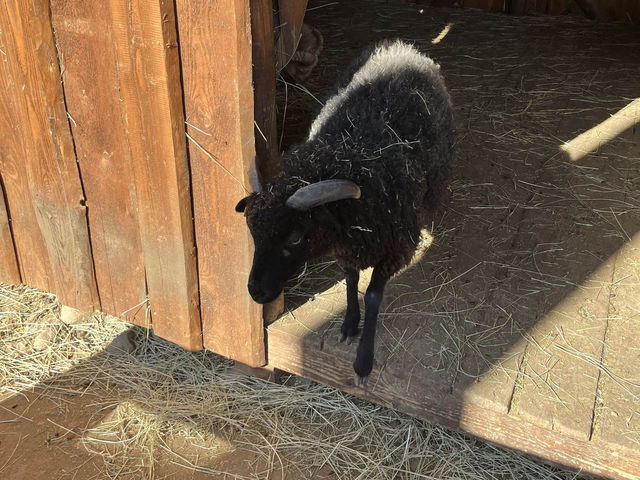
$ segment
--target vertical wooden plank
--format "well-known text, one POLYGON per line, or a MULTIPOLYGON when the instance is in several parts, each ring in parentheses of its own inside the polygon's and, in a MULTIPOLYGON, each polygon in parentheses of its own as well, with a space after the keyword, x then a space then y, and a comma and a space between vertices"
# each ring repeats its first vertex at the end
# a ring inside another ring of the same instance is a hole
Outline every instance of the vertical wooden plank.
POLYGON ((571 0, 548 0, 547 13, 556 15, 563 14, 567 14, 569 11, 571 0))
MULTIPOLYGON (((8 67, 8 56, 0 54, 0 173, 7 174, 6 163, 15 164, 17 158, 24 158, 24 153, 21 141, 14 136, 13 127, 19 123, 16 118, 15 103, 10 96, 12 92, 12 81, 8 67)), ((14 242, 10 226, 10 221, 5 200, 6 194, 4 183, 0 174, 0 282, 16 284, 22 282, 18 266, 14 242)), ((4 28, 0 27, 0 48, 4 53, 7 49, 5 39, 4 28)))
POLYGON ((543 14, 547 12, 548 8, 548 0, 527 0, 527 14, 543 14))
POLYGON ((185 98, 185 106, 191 140, 189 149, 193 178, 194 210, 198 256, 204 343, 206 348, 255 367, 265 364, 264 332, 260 307, 252 301, 247 292, 246 284, 251 266, 252 243, 243 217, 234 211, 235 204, 249 191, 249 178, 253 165, 254 150, 253 95, 251 84, 251 39, 248 3, 241 0, 222 0, 215 2, 203 0, 177 0, 177 6, 185 98))
POLYGON ((260 176, 264 180, 271 178, 279 172, 278 157, 277 126, 275 101, 276 87, 275 55, 274 50, 273 0, 251 0, 252 61, 253 67, 255 136, 256 156, 256 166, 260 176))
POLYGON ((511 0, 508 5, 509 5, 508 13, 514 15, 522 15, 526 14, 527 0, 511 0))
POLYGON ((278 72, 283 69, 291 59, 297 48, 300 37, 303 22, 307 4, 307 0, 279 0, 279 20, 280 24, 276 26, 279 32, 278 39, 275 46, 276 60, 276 68, 278 72))
MULTIPOLYGON (((21 240, 15 253, 18 257, 22 251, 29 255, 23 259, 22 272, 24 282, 47 291, 53 291, 55 286, 46 248, 40 232, 34 209, 30 201, 30 193, 27 181, 20 167, 27 161, 26 141, 22 132, 23 127, 19 105, 20 97, 15 96, 16 88, 9 66, 9 55, 0 55, 0 173, 3 179, 3 190, 5 195, 27 200, 16 204, 11 214, 13 231, 21 240)), ((7 28, 3 24, 0 28, 0 49, 4 52, 11 52, 7 43, 7 28)), ((0 5, 0 14, 5 10, 0 5)))
POLYGON ((202 349, 201 327, 198 300, 198 288, 190 188, 190 178, 186 152, 184 121, 174 2, 170 0, 110 0, 110 4, 123 113, 126 119, 138 209, 140 232, 154 331, 160 336, 176 343, 189 350, 202 349))
POLYGON ((83 194, 77 167, 60 78, 60 72, 51 25, 49 6, 47 0, 9 0, 0 4, 0 27, 3 47, 2 90, 8 101, 5 107, 10 115, 4 119, 8 128, 2 139, 2 175, 12 216, 16 248, 24 282, 57 293, 62 303, 84 310, 99 308, 88 235, 83 194))
MULTIPOLYGON (((254 132, 256 153, 256 167, 260 178, 264 182, 274 177, 280 172, 276 109, 275 97, 276 93, 276 80, 273 12, 273 0, 251 0, 250 5, 254 97, 254 116, 255 128, 254 132)), ((284 312, 284 297, 282 293, 275 301, 263 306, 263 318, 266 324, 273 321, 284 312)))
POLYGON ((0 180, 0 282, 12 284, 17 284, 21 283, 21 279, 18 267, 12 235, 10 225, 10 221, 5 202, 5 195, 4 188, 0 180))
POLYGON ((127 124, 121 108, 116 53, 111 22, 104 20, 110 18, 110 5, 105 2, 87 2, 83 0, 51 0, 53 26, 62 66, 67 109, 72 119, 71 125, 86 198, 97 283, 103 311, 142 325, 147 321, 145 275, 138 223, 130 151, 127 139, 127 124))

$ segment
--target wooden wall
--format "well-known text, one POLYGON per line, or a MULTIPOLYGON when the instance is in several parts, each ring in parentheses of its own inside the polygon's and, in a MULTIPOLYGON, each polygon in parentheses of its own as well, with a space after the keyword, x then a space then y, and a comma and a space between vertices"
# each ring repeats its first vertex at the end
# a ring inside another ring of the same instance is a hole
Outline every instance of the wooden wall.
POLYGON ((640 21, 640 2, 636 0, 414 0, 420 4, 435 6, 459 6, 469 8, 478 8, 518 15, 543 14, 573 14, 582 15, 592 19, 607 21, 621 20, 640 21))
POLYGON ((261 309, 251 301, 246 291, 252 244, 242 216, 235 214, 233 206, 249 190, 248 173, 253 166, 254 149, 250 27, 248 2, 237 0, 5 0, 0 6, 0 282, 23 283, 57 294, 64 304, 84 310, 102 310, 144 326, 152 322, 155 333, 193 351, 205 347, 254 366, 265 363, 261 309))

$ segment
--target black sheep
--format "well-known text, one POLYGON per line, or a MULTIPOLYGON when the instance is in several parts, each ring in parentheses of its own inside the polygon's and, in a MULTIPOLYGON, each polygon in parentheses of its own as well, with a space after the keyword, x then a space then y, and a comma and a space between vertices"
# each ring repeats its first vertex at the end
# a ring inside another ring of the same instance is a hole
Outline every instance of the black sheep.
POLYGON ((363 331, 354 364, 357 384, 363 386, 372 369, 376 321, 384 288, 389 278, 409 263, 416 249, 424 222, 441 197, 451 162, 453 141, 453 112, 451 102, 438 65, 406 43, 396 41, 383 43, 366 50, 350 67, 336 94, 328 100, 313 123, 307 141, 294 147, 281 157, 283 172, 258 191, 241 200, 235 210, 244 212, 256 248, 248 285, 249 291, 255 302, 266 303, 276 299, 285 282, 308 260, 326 254, 333 255, 346 272, 347 308, 340 339, 349 343, 357 333, 360 316, 357 287, 360 270, 374 266, 372 277, 365 296, 365 315, 363 331))

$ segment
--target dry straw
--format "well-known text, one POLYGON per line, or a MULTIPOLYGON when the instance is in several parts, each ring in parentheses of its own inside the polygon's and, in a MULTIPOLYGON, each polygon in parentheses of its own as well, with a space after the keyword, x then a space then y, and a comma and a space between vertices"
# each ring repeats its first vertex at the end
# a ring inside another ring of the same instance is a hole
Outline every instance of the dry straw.
POLYGON ((270 473, 286 469, 290 478, 309 478, 314 471, 322 478, 377 479, 535 479, 564 480, 578 477, 541 465, 525 457, 440 428, 356 398, 334 389, 291 376, 283 386, 243 375, 231 367, 231 362, 209 352, 191 353, 134 327, 135 350, 129 355, 108 349, 111 342, 131 327, 118 319, 100 314, 85 315, 70 324, 63 322, 55 297, 26 287, 2 285, 0 289, 0 398, 34 391, 61 404, 82 394, 101 420, 95 427, 69 433, 81 437, 87 450, 103 459, 106 476, 113 479, 124 473, 152 478, 160 457, 183 469, 183 479, 191 472, 239 478, 263 479, 270 473), (241 448, 254 453, 250 473, 241 473, 212 467, 211 459, 230 448, 241 448), (199 458, 187 457, 178 445, 188 444, 199 451, 199 458), (220 447, 229 439, 232 446, 220 447))
MULTIPOLYGON (((640 230, 640 183, 637 142, 632 134, 637 127, 637 80, 639 43, 635 27, 622 24, 594 24, 582 18, 569 16, 507 16, 466 9, 438 9, 410 4, 352 1, 311 11, 304 20, 323 31, 325 48, 314 73, 301 89, 289 84, 279 91, 280 124, 285 146, 304 140, 322 101, 333 92, 336 80, 362 48, 379 39, 399 37, 412 42, 440 64, 456 108, 458 135, 449 202, 432 227, 433 246, 408 275, 401 275, 389 285, 389 300, 381 312, 378 359, 406 357, 421 368, 447 372, 453 385, 462 378, 474 379, 493 367, 517 340, 535 338, 527 333, 573 290, 584 290, 591 274, 640 230), (629 130, 600 142, 598 124, 627 111, 629 130), (584 133, 594 136, 593 148, 568 156, 565 145, 584 133)), ((293 285, 291 308, 341 280, 339 269, 324 263, 308 267, 307 274, 293 285)), ((331 329, 339 328, 340 318, 331 318, 331 329)))

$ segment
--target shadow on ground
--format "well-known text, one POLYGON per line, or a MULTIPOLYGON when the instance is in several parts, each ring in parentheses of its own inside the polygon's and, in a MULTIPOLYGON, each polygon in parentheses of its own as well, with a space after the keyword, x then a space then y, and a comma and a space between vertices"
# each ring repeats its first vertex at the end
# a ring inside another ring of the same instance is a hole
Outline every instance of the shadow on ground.
MULTIPOLYGON (((579 439, 635 449, 640 441, 640 416, 633 405, 640 399, 640 350, 628 346, 639 342, 640 286, 638 259, 640 220, 640 150, 637 72, 639 67, 637 27, 626 24, 601 24, 565 17, 511 17, 470 10, 432 9, 378 2, 348 2, 313 9, 305 19, 325 35, 325 47, 314 76, 305 87, 313 96, 280 81, 280 119, 284 127, 284 146, 302 140, 321 100, 331 94, 333 82, 362 47, 381 38, 398 37, 410 40, 440 63, 456 108, 458 134, 450 200, 445 211, 428 227, 436 240, 423 259, 393 279, 387 289, 379 323, 372 391, 396 389, 398 398, 418 384, 437 407, 470 399, 491 409, 579 439)), ((309 330, 299 329, 306 345, 337 357, 347 366, 355 356, 355 349, 335 344, 345 306, 338 267, 325 263, 308 267, 308 275, 296 280, 290 294, 290 310, 275 328, 294 331, 296 321, 309 330)), ((351 387, 353 382, 342 372, 330 382, 351 387)), ((314 379, 319 372, 306 371, 314 379)))

